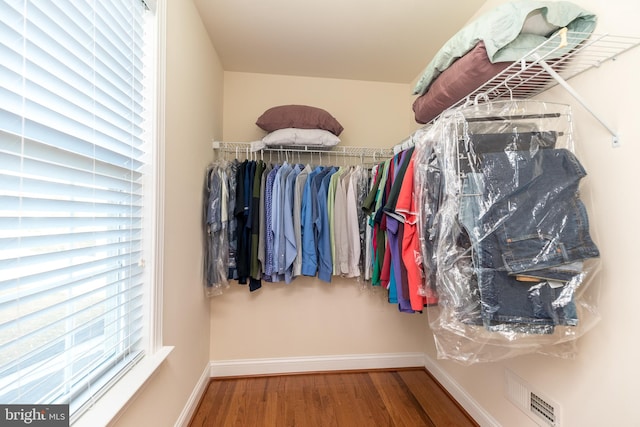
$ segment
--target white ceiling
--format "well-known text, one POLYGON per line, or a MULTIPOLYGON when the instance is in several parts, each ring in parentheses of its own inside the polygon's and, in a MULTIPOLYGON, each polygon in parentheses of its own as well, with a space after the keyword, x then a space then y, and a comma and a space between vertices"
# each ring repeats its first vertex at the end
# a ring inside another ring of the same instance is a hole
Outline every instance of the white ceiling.
POLYGON ((486 1, 483 0, 219 0, 194 0, 225 70, 230 71, 319 77, 402 83, 409 83, 418 76, 443 43, 462 27, 486 1))

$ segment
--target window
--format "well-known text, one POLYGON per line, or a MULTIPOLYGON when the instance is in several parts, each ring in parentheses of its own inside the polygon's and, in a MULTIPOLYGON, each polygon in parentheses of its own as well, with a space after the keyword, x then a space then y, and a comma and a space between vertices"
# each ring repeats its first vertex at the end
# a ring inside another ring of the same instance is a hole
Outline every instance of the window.
POLYGON ((83 407, 144 355, 149 345, 149 303, 151 260, 149 250, 153 226, 153 174, 149 92, 149 12, 142 1, 122 0, 68 0, 54 1, 0 0, 0 399, 1 403, 34 404, 69 403, 72 420, 80 414, 83 407))

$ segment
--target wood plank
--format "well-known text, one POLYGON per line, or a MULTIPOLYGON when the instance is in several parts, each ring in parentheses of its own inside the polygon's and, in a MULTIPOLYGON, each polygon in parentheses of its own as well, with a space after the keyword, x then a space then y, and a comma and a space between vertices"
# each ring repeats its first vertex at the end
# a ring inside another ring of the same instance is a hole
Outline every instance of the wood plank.
POLYGON ((390 373, 386 372, 375 372, 370 374, 373 383, 381 395, 395 426, 405 426, 409 427, 417 425, 428 427, 436 427, 436 426, 405 384, 399 378, 395 372, 390 373))
POLYGON ((407 371, 397 373, 412 391, 415 397, 437 426, 452 427, 460 427, 467 426, 471 427, 478 426, 464 410, 429 373, 425 371, 419 372, 412 372, 407 371))

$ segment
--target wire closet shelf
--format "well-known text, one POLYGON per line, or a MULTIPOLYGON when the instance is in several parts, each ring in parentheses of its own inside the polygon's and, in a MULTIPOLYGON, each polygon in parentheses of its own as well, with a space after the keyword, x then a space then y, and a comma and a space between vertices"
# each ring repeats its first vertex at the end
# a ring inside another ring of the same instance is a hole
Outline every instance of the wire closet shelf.
POLYGON ((304 146, 300 145, 290 146, 262 146, 258 144, 249 142, 223 142, 213 141, 213 148, 224 155, 224 153, 231 153, 236 157, 243 156, 248 157, 267 154, 274 154, 284 156, 291 154, 305 154, 331 157, 334 156, 360 158, 363 162, 380 161, 393 156, 393 150, 389 148, 380 148, 349 146, 318 146, 308 145, 304 146))
POLYGON ((616 132, 610 127, 593 111, 576 91, 566 82, 590 69, 599 67, 607 61, 612 61, 622 54, 640 45, 640 37, 634 37, 605 34, 592 34, 568 31, 563 28, 544 42, 481 86, 453 105, 452 109, 466 104, 488 102, 495 100, 526 99, 533 97, 559 84, 613 135, 615 147, 618 143, 616 132))
POLYGON ((559 83, 544 65, 546 65, 565 81, 617 57, 640 44, 640 38, 636 37, 616 36, 607 34, 599 35, 594 34, 587 40, 588 34, 564 31, 560 31, 487 82, 456 103, 453 107, 457 107, 469 101, 496 100, 514 98, 530 98, 555 86, 559 83), (577 46, 567 52, 562 52, 568 44, 577 46))

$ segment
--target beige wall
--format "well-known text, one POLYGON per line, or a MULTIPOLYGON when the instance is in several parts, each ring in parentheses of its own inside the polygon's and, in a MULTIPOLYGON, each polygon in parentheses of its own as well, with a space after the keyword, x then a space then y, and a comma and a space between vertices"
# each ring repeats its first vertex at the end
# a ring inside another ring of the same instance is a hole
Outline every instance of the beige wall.
POLYGON ((176 346, 173 352, 114 425, 137 427, 174 425, 209 362, 209 307, 202 288, 201 202, 204 171, 211 158, 211 139, 222 135, 222 87, 223 75, 221 65, 191 1, 167 0, 166 101, 166 173, 164 247, 164 281, 163 334, 164 344, 176 346))
POLYGON ((224 123, 224 140, 229 141, 251 141, 263 137, 266 133, 255 125, 256 119, 267 109, 276 105, 293 104, 304 104, 323 108, 333 115, 344 127, 344 131, 340 134, 341 145, 389 148, 410 134, 410 124, 407 118, 410 93, 408 86, 404 84, 384 83, 349 80, 288 76, 231 72, 225 72, 224 123))
MULTIPOLYGON (((211 300, 211 359, 216 361, 255 358, 280 358, 308 356, 423 352, 427 333, 425 316, 399 313, 396 305, 387 304, 385 293, 362 289, 355 280, 334 279, 330 285, 313 278, 298 278, 290 285, 265 283, 260 291, 251 294, 247 287, 234 284, 228 292, 211 300)), ((409 89, 407 85, 344 80, 225 72, 224 125, 224 141, 250 141, 263 137, 264 133, 254 122, 269 107, 285 104, 304 104, 324 108, 340 121, 345 129, 341 135, 343 145, 375 147, 391 147, 410 133, 407 111, 409 89)))
MULTIPOLYGON (((603 320, 578 342, 578 356, 572 361, 537 355, 521 357, 500 363, 491 363, 465 367, 446 361, 435 362, 474 399, 502 425, 524 427, 536 425, 504 397, 504 369, 510 369, 540 392, 559 403, 563 412, 561 427, 621 426, 640 425, 637 409, 637 381, 640 376, 640 366, 637 362, 640 346, 637 339, 635 319, 640 293, 634 267, 637 263, 636 244, 640 239, 640 231, 634 226, 640 202, 640 196, 636 184, 640 179, 640 169, 636 164, 640 154, 640 108, 637 101, 640 89, 637 73, 640 68, 640 47, 569 82, 612 127, 618 130, 622 140, 621 148, 611 148, 611 136, 560 88, 541 95, 541 99, 573 104, 575 138, 579 146, 579 155, 589 174, 584 190, 590 191, 593 202, 590 217, 602 255, 601 260, 602 269, 591 290, 601 292, 599 308, 603 320)), ((640 14, 640 3, 634 0, 577 0, 579 5, 599 15, 598 33, 640 36, 636 22, 640 14)), ((492 0, 485 5, 485 10, 503 2, 492 0)), ((435 360, 435 350, 432 345, 427 354, 435 360)))

